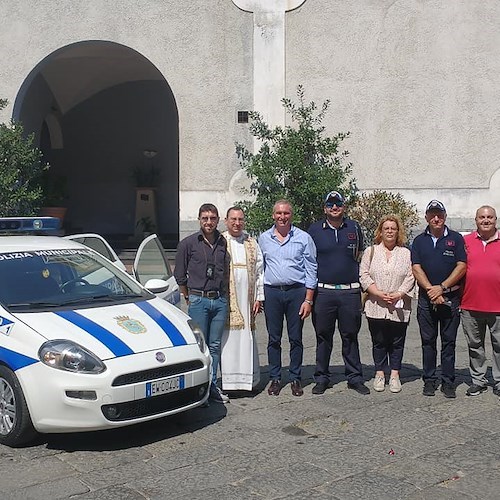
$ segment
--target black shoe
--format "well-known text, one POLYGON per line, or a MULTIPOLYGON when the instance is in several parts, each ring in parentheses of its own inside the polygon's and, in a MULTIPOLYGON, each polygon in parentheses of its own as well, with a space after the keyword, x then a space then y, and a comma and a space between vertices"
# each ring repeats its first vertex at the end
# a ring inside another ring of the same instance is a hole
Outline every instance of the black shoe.
POLYGON ((303 395, 303 389, 301 385, 301 381, 299 380, 293 380, 291 383, 291 387, 292 395, 295 396, 299 397, 303 395))
POLYGON ((315 395, 323 394, 326 390, 328 387, 328 383, 326 383, 318 382, 312 389, 312 394, 317 394, 315 395))
POLYGON ((436 389, 436 385, 434 381, 427 381, 424 383, 423 394, 425 396, 434 396, 435 394, 436 389))
POLYGON ((347 387, 350 389, 354 390, 360 394, 363 395, 368 395, 370 394, 370 390, 363 382, 349 383, 348 381, 347 387))
POLYGON ((453 385, 449 383, 442 383, 441 388, 441 390, 446 398, 456 398, 456 391, 454 385, 453 385))
POLYGON ((487 391, 487 387, 483 386, 479 386, 475 384, 472 384, 468 389, 466 392, 466 395, 469 396, 475 396, 479 395, 483 392, 487 391))

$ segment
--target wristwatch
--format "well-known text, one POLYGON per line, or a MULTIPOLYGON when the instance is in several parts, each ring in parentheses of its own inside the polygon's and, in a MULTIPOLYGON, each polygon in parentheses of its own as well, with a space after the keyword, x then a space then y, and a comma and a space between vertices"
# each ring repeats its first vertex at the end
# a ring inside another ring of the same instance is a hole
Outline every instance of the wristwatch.
POLYGON ((312 306, 313 306, 313 302, 312 300, 304 299, 304 302, 312 306))
POLYGON ((440 285, 443 292, 445 293, 449 291, 450 290, 441 283, 440 285))

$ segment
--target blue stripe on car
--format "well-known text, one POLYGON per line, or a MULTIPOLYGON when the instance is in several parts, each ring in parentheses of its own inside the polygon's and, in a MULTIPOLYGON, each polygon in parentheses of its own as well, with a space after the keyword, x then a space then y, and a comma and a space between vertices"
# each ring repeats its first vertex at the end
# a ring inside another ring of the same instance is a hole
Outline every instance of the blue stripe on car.
POLYGON ((148 302, 140 302, 135 304, 158 324, 166 334, 172 343, 174 347, 176 346, 187 345, 187 342, 177 328, 162 314, 154 307, 148 302))
POLYGON ((135 353, 125 343, 109 331, 91 320, 74 311, 60 311, 54 313, 71 323, 87 332, 102 343, 116 356, 125 356, 135 353))
POLYGON ((0 361, 1 361, 14 371, 15 371, 38 362, 38 360, 24 355, 0 346, 0 361))

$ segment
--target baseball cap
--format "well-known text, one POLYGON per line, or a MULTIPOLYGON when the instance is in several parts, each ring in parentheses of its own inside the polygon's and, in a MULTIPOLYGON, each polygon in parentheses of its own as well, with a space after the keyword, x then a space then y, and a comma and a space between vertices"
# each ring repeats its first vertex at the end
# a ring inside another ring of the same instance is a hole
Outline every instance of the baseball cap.
POLYGON ((426 208, 426 213, 431 210, 440 210, 438 211, 446 212, 446 210, 442 202, 439 201, 434 199, 429 202, 426 208))
POLYGON ((342 203, 344 203, 344 199, 342 195, 337 191, 330 191, 326 196, 324 200, 324 203, 338 201, 342 203))

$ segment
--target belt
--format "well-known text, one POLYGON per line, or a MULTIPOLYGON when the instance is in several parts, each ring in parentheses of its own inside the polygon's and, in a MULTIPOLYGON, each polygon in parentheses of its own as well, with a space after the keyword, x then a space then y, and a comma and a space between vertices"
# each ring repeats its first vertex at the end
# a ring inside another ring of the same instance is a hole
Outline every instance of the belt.
POLYGON ((359 282, 354 282, 356 283, 344 284, 337 284, 319 283, 316 285, 320 288, 331 289, 336 290, 340 290, 355 289, 360 288, 360 286, 359 282))
POLYGON ((445 294, 448 293, 456 291, 460 289, 460 285, 454 285, 454 286, 447 288, 446 291, 444 291, 445 294))
POLYGON ((294 284, 286 285, 264 285, 268 287, 278 289, 282 291, 287 291, 291 289, 299 288, 303 288, 305 285, 301 283, 292 283, 294 284))
POLYGON ((216 299, 221 297, 223 295, 218 291, 206 291, 191 289, 189 289, 189 294, 208 298, 209 299, 216 299))

